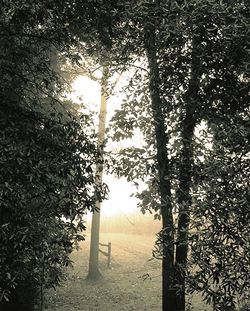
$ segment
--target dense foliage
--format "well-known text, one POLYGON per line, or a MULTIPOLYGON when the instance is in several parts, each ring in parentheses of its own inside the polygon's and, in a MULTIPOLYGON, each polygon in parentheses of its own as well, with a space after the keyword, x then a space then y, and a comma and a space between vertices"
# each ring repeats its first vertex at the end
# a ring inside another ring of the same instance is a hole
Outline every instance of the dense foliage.
POLYGON ((1 145, 0 150, 1 175, 0 180, 0 241, 1 245, 0 262, 0 300, 1 308, 23 310, 33 310, 38 294, 38 288, 42 292, 43 287, 50 287, 58 284, 62 276, 62 268, 70 263, 69 256, 73 246, 73 242, 83 238, 81 231, 85 229, 82 217, 87 210, 93 210, 96 197, 98 193, 94 191, 94 165, 97 155, 90 119, 86 116, 80 116, 69 101, 63 100, 70 81, 66 81, 62 70, 68 61, 67 56, 73 57, 72 44, 76 43, 66 26, 70 11, 69 7, 53 1, 39 2, 3 1, 0 18, 1 32, 1 48, 0 71, 2 79, 0 90, 1 107, 0 120, 1 145))
MULTIPOLYGON (((246 1, 225 2, 211 1, 195 1, 183 2, 179 1, 153 2, 146 1, 127 5, 127 54, 132 55, 136 54, 149 62, 145 66, 143 61, 134 62, 131 67, 136 67, 135 73, 126 89, 128 96, 114 119, 114 124, 119 130, 115 129, 115 140, 134 136, 139 130, 144 138, 137 146, 120 152, 120 159, 118 163, 123 165, 124 171, 117 167, 117 172, 123 174, 138 184, 138 180, 147 181, 148 188, 137 195, 142 201, 142 209, 159 210, 163 221, 163 231, 159 234, 158 249, 162 258, 171 257, 164 273, 171 270, 168 283, 163 285, 179 291, 179 302, 184 294, 188 244, 191 210, 196 196, 203 198, 207 194, 207 204, 196 204, 196 216, 204 217, 204 208, 221 211, 214 214, 213 224, 215 232, 222 229, 221 224, 228 205, 222 200, 229 196, 231 201, 246 200, 246 191, 241 192, 241 200, 236 193, 222 188, 220 193, 215 192, 214 196, 220 198, 213 201, 210 197, 219 177, 226 170, 231 182, 232 189, 238 189, 238 182, 234 174, 244 177, 245 169, 238 164, 240 153, 234 155, 238 172, 234 171, 230 158, 221 157, 220 152, 214 145, 211 157, 205 157, 203 164, 206 168, 207 179, 214 182, 195 185, 194 180, 200 171, 196 163, 202 155, 195 142, 195 133, 198 128, 208 124, 198 138, 202 139, 210 127, 224 129, 224 136, 220 142, 230 140, 230 126, 238 127, 238 122, 231 120, 236 114, 246 119, 248 115, 247 108, 249 104, 249 9, 246 1), (168 217, 173 217, 173 222, 164 227, 164 216, 167 210, 168 217), (221 170, 214 176, 216 158, 220 159, 221 170), (170 183, 171 191, 167 190, 167 179, 170 183)), ((222 291, 215 300, 214 308, 232 307, 235 302, 235 294, 242 294, 238 285, 233 290, 230 286, 229 292, 222 291), (231 300, 231 307, 227 299, 231 300)), ((230 274, 238 260, 237 256, 232 259, 233 265, 221 265, 220 282, 228 284, 225 275, 230 274)), ((216 254, 221 251, 220 261, 227 261, 226 254, 222 255, 223 245, 212 243, 212 229, 209 251, 216 254)), ((244 237, 247 227, 235 220, 236 232, 244 237)), ((215 294, 208 282, 208 287, 195 289, 202 291, 210 299, 215 294)), ((180 306, 170 307, 163 293, 163 298, 166 302, 166 310, 184 310, 184 303, 180 306)), ((208 279, 214 269, 212 262, 203 272, 208 279)), ((237 146, 243 138, 239 135, 230 143, 237 146)), ((232 206, 232 214, 237 213, 238 204, 232 206)), ((203 256, 201 252, 195 252, 195 260, 203 256)), ((246 279, 246 273, 241 269, 241 278, 246 279)), ((245 242, 244 252, 248 250, 248 242, 245 242)), ((217 137, 212 135, 210 140, 217 141, 217 137)), ((242 207, 242 213, 246 216, 246 210, 242 207)), ((244 187, 249 188, 245 178, 244 187)), ((205 246, 206 240, 202 239, 205 246)))
POLYGON ((233 117, 226 122, 213 128, 214 134, 214 145, 212 150, 206 150, 204 157, 198 165, 194 190, 193 215, 192 220, 191 249, 190 274, 188 278, 192 292, 198 290, 202 292, 206 300, 213 305, 214 310, 233 310, 238 304, 242 305, 242 301, 247 301, 250 285, 247 271, 250 267, 249 218, 249 148, 249 121, 241 115, 233 117))
POLYGON ((12 289, 28 276, 38 285, 56 285, 60 277, 60 268, 69 263, 68 255, 72 248, 73 238, 80 239, 79 233, 85 228, 80 217, 87 209, 91 210, 93 205, 93 193, 94 181, 92 171, 92 166, 94 161, 95 149, 83 132, 82 126, 87 123, 70 122, 65 125, 46 120, 36 120, 29 116, 22 115, 21 110, 16 113, 10 110, 10 114, 1 115, 1 236, 1 289, 6 300, 12 289))

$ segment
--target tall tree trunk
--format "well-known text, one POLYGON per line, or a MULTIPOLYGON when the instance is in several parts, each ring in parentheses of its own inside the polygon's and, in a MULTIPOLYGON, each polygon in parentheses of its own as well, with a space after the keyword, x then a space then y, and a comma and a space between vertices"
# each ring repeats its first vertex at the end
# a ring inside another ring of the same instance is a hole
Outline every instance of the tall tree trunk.
POLYGON ((176 287, 180 288, 179 297, 179 302, 177 310, 180 311, 185 311, 185 275, 188 252, 188 234, 190 218, 190 209, 192 202, 192 197, 190 192, 192 183, 193 152, 193 140, 194 130, 197 123, 197 111, 199 100, 198 95, 201 72, 200 60, 198 54, 198 46, 199 38, 194 36, 191 57, 191 74, 188 89, 184 97, 185 107, 185 114, 182 122, 181 131, 182 148, 180 156, 179 183, 179 188, 177 192, 177 199, 179 207, 179 213, 176 252, 175 273, 176 279, 175 277, 176 287))
POLYGON ((176 310, 181 311, 185 311, 185 273, 187 260, 188 250, 188 234, 190 218, 190 208, 192 201, 191 193, 190 195, 193 158, 192 141, 193 138, 194 124, 191 120, 190 116, 187 114, 183 121, 182 128, 182 137, 181 137, 183 146, 181 153, 181 159, 179 175, 179 188, 177 194, 177 199, 179 207, 179 216, 177 230, 176 256, 175 267, 175 287, 179 289, 179 302, 178 306, 176 310))
POLYGON ((162 228, 163 255, 162 266, 162 309, 165 311, 175 311, 178 298, 172 286, 174 267, 174 231, 172 210, 171 197, 171 191, 169 165, 168 152, 167 146, 168 142, 168 136, 166 132, 165 119, 162 102, 160 95, 160 82, 157 58, 155 31, 152 21, 150 21, 145 23, 144 32, 145 30, 144 43, 147 55, 149 67, 149 85, 155 130, 155 134, 157 153, 157 160, 159 180, 159 187, 161 202, 162 228))
MULTIPOLYGON (((106 117, 107 111, 107 89, 108 69, 108 65, 103 65, 103 70, 101 84, 101 102, 99 118, 98 141, 98 146, 100 150, 100 160, 96 167, 96 180, 95 182, 97 191, 99 191, 102 183, 103 175, 103 148, 105 136, 106 117)), ((97 197, 95 205, 96 210, 94 211, 92 216, 91 235, 90 250, 89 265, 89 269, 87 279, 92 280, 96 280, 102 277, 102 276, 99 270, 99 243, 100 221, 100 212, 101 204, 97 197)))

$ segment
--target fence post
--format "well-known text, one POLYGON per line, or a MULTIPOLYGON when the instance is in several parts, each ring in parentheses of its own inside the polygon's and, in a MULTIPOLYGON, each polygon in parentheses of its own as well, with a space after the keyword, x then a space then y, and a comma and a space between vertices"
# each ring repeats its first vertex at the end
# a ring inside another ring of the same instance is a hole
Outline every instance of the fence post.
POLYGON ((108 242, 108 267, 111 268, 111 242, 108 242))
POLYGON ((108 257, 107 264, 108 267, 111 268, 111 242, 108 242, 108 244, 99 243, 100 246, 106 247, 108 248, 107 252, 102 250, 102 249, 99 248, 99 252, 103 254, 104 256, 108 257))

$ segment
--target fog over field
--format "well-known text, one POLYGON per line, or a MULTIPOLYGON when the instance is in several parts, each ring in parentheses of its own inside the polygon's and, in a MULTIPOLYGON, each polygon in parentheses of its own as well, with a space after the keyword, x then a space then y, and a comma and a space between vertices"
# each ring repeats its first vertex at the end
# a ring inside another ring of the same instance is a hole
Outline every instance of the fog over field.
MULTIPOLYGON (((81 242, 79 250, 73 252, 72 257, 74 268, 67 268, 68 276, 68 280, 55 292, 52 290, 46 293, 46 304, 48 307, 48 311, 120 311, 124 310, 145 311, 161 311, 161 261, 152 258, 152 250, 154 246, 155 236, 149 233, 141 235, 142 234, 120 233, 101 233, 100 240, 103 243, 111 242, 112 249, 111 268, 107 268, 107 258, 100 253, 100 268, 103 278, 97 282, 90 282, 86 280, 88 269, 89 243, 89 236, 86 237, 86 241, 81 242)), ((200 296, 196 295, 191 299, 194 307, 193 311, 211 311, 212 309, 203 302, 200 296)), ((143 232, 144 223, 141 228, 138 224, 137 231, 143 232)), ((144 224, 150 226, 150 221, 144 224)))

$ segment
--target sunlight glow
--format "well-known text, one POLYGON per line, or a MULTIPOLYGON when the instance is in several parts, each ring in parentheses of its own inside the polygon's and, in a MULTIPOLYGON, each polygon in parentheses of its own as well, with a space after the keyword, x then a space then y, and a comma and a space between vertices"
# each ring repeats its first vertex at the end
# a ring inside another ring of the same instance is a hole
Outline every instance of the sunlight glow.
POLYGON ((101 89, 100 84, 96 81, 91 80, 87 77, 83 76, 78 76, 74 82, 72 84, 72 88, 73 92, 70 95, 70 97, 74 102, 79 103, 83 103, 86 107, 92 111, 98 112, 100 99, 101 94, 100 96, 101 89))
MULTIPOLYGON (((101 215, 104 217, 112 217, 121 214, 127 215, 128 214, 138 213, 137 204, 137 200, 130 195, 135 191, 135 188, 123 178, 117 179, 110 175, 109 176, 105 175, 104 178, 104 182, 107 184, 110 191, 108 196, 108 200, 106 200, 102 203, 101 210, 101 215)), ((98 115, 99 110, 100 106, 101 89, 99 83, 91 80, 87 77, 83 76, 80 76, 73 82, 72 87, 73 91, 70 95, 70 97, 74 102, 79 103, 83 103, 85 107, 98 115)), ((108 105, 108 116, 107 121, 111 118, 115 110, 114 98, 110 98, 108 105)), ((108 146, 109 150, 113 148, 113 143, 112 146, 108 146)), ((92 215, 87 215, 88 220, 92 215)), ((116 102, 118 102, 120 98, 116 98, 116 102)), ((98 123, 96 119, 96 126, 98 126, 98 123)))

